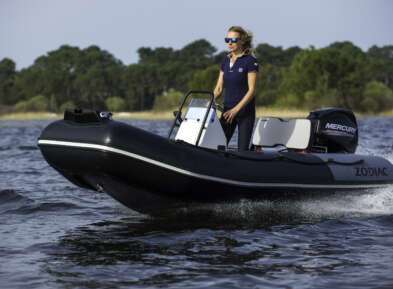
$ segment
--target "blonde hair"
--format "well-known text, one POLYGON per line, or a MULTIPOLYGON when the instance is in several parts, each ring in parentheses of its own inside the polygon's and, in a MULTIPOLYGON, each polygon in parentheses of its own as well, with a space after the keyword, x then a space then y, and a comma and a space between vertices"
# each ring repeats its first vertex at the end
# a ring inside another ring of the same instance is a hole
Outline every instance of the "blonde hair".
POLYGON ((240 38, 243 42, 243 49, 246 50, 252 51, 252 42, 253 34, 249 31, 247 31, 240 26, 233 26, 229 28, 228 32, 235 32, 239 33, 240 37, 240 38))

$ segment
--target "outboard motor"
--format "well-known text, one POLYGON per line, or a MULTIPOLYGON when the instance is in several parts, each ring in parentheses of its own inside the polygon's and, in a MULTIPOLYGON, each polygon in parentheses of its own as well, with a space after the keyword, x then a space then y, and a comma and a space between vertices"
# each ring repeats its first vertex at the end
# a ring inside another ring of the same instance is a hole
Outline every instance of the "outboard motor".
POLYGON ((340 153, 354 153, 358 143, 358 130, 356 118, 351 110, 340 108, 325 108, 313 111, 306 117, 312 122, 312 128, 310 144, 308 150, 315 152, 340 153))

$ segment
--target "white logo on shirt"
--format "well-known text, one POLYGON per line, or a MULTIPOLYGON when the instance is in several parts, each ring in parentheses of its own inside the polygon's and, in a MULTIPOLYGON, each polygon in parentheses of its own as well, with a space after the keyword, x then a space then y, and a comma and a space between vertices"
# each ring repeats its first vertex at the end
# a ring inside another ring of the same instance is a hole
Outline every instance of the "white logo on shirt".
POLYGON ((258 66, 258 63, 254 63, 255 66, 258 66))
POLYGON ((243 68, 241 68, 243 67, 239 68, 239 72, 243 72, 243 68))

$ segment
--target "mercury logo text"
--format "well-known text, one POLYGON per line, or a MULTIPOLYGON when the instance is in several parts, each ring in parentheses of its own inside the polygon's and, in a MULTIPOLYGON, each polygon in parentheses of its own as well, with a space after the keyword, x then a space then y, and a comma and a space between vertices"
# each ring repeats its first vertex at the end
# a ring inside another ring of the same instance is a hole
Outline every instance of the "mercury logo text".
POLYGON ((356 128, 348 126, 332 123, 326 123, 325 127, 326 129, 330 129, 340 131, 347 132, 353 134, 356 132, 356 128))

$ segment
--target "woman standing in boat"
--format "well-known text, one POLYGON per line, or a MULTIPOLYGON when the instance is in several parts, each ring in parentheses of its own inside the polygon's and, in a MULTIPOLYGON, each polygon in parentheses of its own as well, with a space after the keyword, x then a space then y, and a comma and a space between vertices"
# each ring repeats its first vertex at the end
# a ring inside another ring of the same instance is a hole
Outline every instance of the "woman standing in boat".
POLYGON ((220 120, 224 130, 228 144, 237 126, 238 128, 238 146, 239 150, 248 150, 255 119, 255 100, 256 82, 258 70, 258 62, 251 54, 252 33, 245 31, 241 26, 232 26, 229 30, 225 39, 230 53, 224 58, 221 64, 219 76, 214 92, 214 101, 218 98, 225 87, 224 106, 224 111, 220 120))

